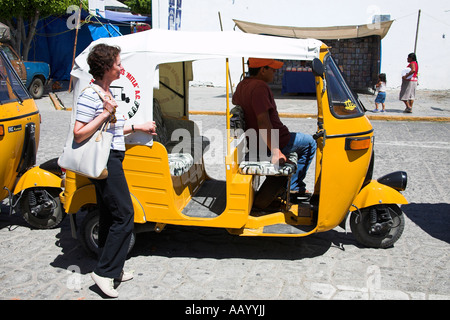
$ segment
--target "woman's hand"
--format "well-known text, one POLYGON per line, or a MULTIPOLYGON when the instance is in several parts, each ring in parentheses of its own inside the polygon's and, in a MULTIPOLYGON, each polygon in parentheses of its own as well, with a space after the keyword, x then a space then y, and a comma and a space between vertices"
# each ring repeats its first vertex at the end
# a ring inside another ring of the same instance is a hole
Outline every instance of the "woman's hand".
POLYGON ((105 99, 103 101, 103 110, 102 114, 105 120, 111 117, 111 121, 112 123, 116 122, 114 121, 116 109, 118 106, 117 102, 108 95, 105 95, 105 99))
POLYGON ((142 124, 138 124, 130 126, 125 126, 124 129, 124 134, 126 134, 134 132, 139 131, 152 135, 157 135, 156 130, 156 126, 155 121, 149 121, 147 122, 142 124), (133 129, 134 127, 134 131, 133 129))
POLYGON ((143 124, 139 125, 138 126, 138 130, 139 130, 148 134, 153 135, 157 135, 156 130, 156 126, 155 121, 150 121, 143 124))

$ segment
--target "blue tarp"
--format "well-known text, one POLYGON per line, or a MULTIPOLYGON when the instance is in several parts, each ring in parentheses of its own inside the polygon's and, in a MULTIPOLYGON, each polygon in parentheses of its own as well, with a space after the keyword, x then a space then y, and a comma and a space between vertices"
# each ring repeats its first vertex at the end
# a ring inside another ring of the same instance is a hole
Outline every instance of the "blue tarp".
MULTIPOLYGON (((60 17, 50 17, 40 20, 37 26, 37 32, 29 52, 28 61, 42 61, 47 62, 50 66, 51 73, 50 77, 54 80, 69 80, 72 66, 73 53, 75 41, 76 29, 68 29, 67 22, 71 16, 68 15, 60 17)), ((105 10, 105 16, 110 19, 97 19, 93 17, 89 18, 90 23, 85 24, 79 29, 78 34, 76 51, 76 55, 82 52, 91 42, 100 38, 111 37, 128 34, 131 32, 129 23, 134 21, 151 24, 151 21, 149 17, 133 15, 128 13, 119 13, 105 10)), ((81 18, 84 21, 89 15, 86 11, 82 11, 81 18)))
POLYGON ((151 24, 151 20, 150 17, 145 16, 135 15, 129 13, 123 12, 119 12, 107 10, 105 10, 105 18, 113 21, 120 22, 140 22, 144 23, 151 24))

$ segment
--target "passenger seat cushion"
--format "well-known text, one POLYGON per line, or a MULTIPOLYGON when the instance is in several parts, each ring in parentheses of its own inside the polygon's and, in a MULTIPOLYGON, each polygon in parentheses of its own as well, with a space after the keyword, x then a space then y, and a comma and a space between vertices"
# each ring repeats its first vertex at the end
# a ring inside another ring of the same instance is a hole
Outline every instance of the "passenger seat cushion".
MULTIPOLYGON (((269 161, 244 161, 240 162, 239 167, 239 173, 249 175, 272 176, 287 176, 292 174, 296 172, 297 163, 298 157, 297 153, 293 152, 287 156, 288 160, 285 164, 278 166, 273 164, 269 161)), ((246 130, 245 118, 243 109, 239 106, 236 106, 230 110, 231 117, 230 120, 230 127, 234 132, 234 137, 237 138, 246 130)))
POLYGON ((287 176, 292 174, 296 172, 297 166, 298 156, 296 152, 291 152, 287 157, 287 162, 280 166, 273 164, 269 161, 242 161, 239 165, 239 172, 242 174, 254 175, 267 176, 287 176))
POLYGON ((170 172, 172 176, 180 176, 189 171, 194 162, 194 161, 193 157, 189 154, 185 153, 176 153, 172 154, 168 154, 168 157, 170 172))
POLYGON ((176 128, 181 126, 189 121, 185 121, 170 119, 165 119, 162 112, 161 108, 157 99, 154 99, 153 110, 153 119, 155 122, 157 135, 153 139, 158 142, 164 145, 168 151, 168 159, 170 172, 172 176, 180 176, 189 171, 194 162, 193 156, 188 153, 170 153, 171 149, 177 144, 175 143, 171 143, 170 130, 167 128, 171 126, 176 128))

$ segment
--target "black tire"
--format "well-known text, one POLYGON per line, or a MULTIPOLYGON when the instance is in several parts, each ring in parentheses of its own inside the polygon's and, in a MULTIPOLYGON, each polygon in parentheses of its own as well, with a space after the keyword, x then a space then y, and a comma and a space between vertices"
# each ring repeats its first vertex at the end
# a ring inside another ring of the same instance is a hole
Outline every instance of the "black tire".
POLYGON ((350 222, 351 230, 356 240, 361 244, 367 247, 376 248, 386 248, 390 247, 399 239, 403 232, 405 224, 404 214, 400 208, 396 205, 386 205, 388 206, 379 205, 352 212, 350 222), (371 227, 370 218, 370 209, 376 209, 378 213, 382 210, 388 210, 389 213, 392 219, 392 225, 376 232, 370 231, 371 227))
POLYGON ((66 213, 61 204, 59 196, 61 189, 55 188, 32 188, 24 191, 24 193, 19 201, 20 208, 23 215, 24 220, 33 227, 40 229, 51 229, 57 227, 65 217, 66 213))
POLYGON ((44 84, 42 80, 39 78, 37 77, 33 79, 29 87, 29 91, 32 96, 34 99, 38 99, 41 98, 44 92, 44 84))
MULTIPOLYGON (((96 258, 98 257, 98 239, 99 217, 99 212, 97 208, 93 210, 88 212, 84 218, 81 225, 80 232, 80 241, 82 246, 89 255, 96 258)), ((128 250, 128 254, 134 246, 136 238, 135 232, 133 230, 128 250)))

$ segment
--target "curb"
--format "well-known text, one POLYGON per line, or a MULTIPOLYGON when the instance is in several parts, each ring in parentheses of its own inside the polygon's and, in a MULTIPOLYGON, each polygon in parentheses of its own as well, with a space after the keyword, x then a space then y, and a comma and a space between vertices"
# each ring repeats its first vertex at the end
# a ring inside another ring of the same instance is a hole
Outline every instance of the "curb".
MULTIPOLYGON (((381 115, 367 115, 368 120, 398 121, 419 121, 440 122, 450 122, 450 117, 421 116, 391 116, 381 115)), ((279 113, 280 118, 316 118, 318 114, 310 114, 288 113, 279 113)), ((194 115, 206 115, 221 116, 225 116, 227 112, 221 111, 197 111, 192 110, 188 113, 194 115)))

